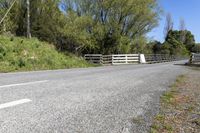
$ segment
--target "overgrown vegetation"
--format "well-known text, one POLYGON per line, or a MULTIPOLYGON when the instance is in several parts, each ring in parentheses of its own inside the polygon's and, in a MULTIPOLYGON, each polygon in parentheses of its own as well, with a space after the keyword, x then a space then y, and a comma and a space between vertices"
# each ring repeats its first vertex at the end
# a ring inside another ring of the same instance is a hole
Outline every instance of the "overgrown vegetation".
POLYGON ((89 64, 85 61, 71 54, 65 54, 57 52, 54 45, 49 44, 45 42, 40 42, 37 38, 29 39, 18 37, 12 37, 0 36, 0 72, 20 71, 33 70, 57 69, 69 68, 80 67, 88 67, 93 65, 89 64))
POLYGON ((194 70, 194 69, 186 76, 182 75, 178 77, 175 83, 171 86, 171 90, 166 92, 161 98, 161 103, 160 112, 159 114, 155 116, 154 121, 151 127, 151 133, 174 133, 185 132, 190 133, 188 132, 199 133, 200 131, 200 101, 200 83, 199 85, 200 71, 198 70, 194 70))
MULTIPOLYGON (((148 54, 152 53, 156 54, 156 53, 176 55, 186 55, 190 52, 194 52, 198 51, 198 45, 195 46, 194 36, 184 28, 184 21, 181 21, 180 25, 181 29, 179 31, 173 30, 173 21, 170 15, 167 15, 167 22, 165 35, 166 37, 164 44, 156 41, 148 43, 146 33, 150 32, 153 28, 157 26, 161 11, 159 6, 157 0, 48 0, 44 1, 40 0, 30 0, 30 27, 32 36, 37 38, 43 41, 47 41, 54 44, 58 50, 71 52, 76 54, 95 53, 107 54, 120 53, 144 53, 148 54)), ((19 36, 26 36, 27 32, 27 9, 26 0, 17 0, 13 7, 6 18, 0 26, 1 33, 5 33, 9 32, 14 35, 19 36)), ((0 0, 0 18, 2 18, 4 14, 8 9, 13 1, 14 0, 0 0)))
MULTIPOLYGON (((160 14, 160 10, 156 0, 45 0, 47 1, 39 0, 30 0, 30 20, 32 36, 44 41, 47 41, 54 44, 57 48, 59 50, 72 52, 77 54, 92 53, 100 53, 104 54, 117 53, 128 53, 145 51, 147 42, 146 33, 147 33, 157 26, 160 14)), ((20 36, 26 36, 27 32, 27 15, 26 0, 17 0, 17 1, 4 22, 1 26, 1 32, 10 32, 15 35, 20 36)), ((5 12, 8 8, 13 0, 3 0, 0 2, 1 12, 5 12)))

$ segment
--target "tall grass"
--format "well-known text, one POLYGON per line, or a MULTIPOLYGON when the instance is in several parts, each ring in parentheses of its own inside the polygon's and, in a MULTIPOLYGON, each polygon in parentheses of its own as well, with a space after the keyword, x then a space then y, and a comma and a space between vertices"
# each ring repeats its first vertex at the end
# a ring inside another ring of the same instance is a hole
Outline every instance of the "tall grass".
POLYGON ((93 65, 86 62, 86 61, 82 59, 71 54, 69 54, 59 53, 52 44, 49 44, 45 42, 40 42, 37 38, 29 39, 17 37, 0 36, 0 72, 22 71, 39 70, 60 69, 71 68, 84 67, 88 67, 93 65))

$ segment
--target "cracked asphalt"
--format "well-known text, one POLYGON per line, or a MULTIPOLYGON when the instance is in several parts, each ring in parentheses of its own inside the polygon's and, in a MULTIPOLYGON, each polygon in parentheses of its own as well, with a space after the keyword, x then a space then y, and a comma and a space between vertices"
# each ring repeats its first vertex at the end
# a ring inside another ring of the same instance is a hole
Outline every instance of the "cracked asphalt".
POLYGON ((159 108, 159 98, 162 93, 168 89, 170 85, 174 82, 177 76, 184 73, 188 70, 183 66, 174 64, 182 64, 187 61, 181 61, 177 62, 156 64, 130 65, 97 67, 98 68, 74 69, 49 71, 27 72, 0 74, 0 133, 126 133, 124 132, 133 133, 148 132, 152 116, 158 112, 159 108), (30 101, 19 104, 19 100, 23 99, 27 99, 30 101))

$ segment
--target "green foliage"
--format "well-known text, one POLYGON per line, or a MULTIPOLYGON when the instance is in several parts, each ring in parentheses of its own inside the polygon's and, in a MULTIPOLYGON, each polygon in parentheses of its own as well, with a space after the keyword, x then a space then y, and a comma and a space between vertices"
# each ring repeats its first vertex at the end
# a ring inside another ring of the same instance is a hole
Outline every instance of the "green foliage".
POLYGON ((190 31, 180 31, 180 35, 181 33, 182 32, 182 34, 185 34, 185 38, 184 39, 183 44, 186 46, 187 50, 191 52, 193 48, 195 45, 195 40, 194 36, 190 31))
POLYGON ((87 67, 92 65, 86 63, 84 60, 69 54, 65 55, 56 51, 54 46, 44 42, 41 42, 34 38, 30 40, 23 38, 16 38, 12 41, 11 42, 10 37, 2 36, 0 36, 0 72, 18 71, 25 70, 33 70, 54 69, 70 68, 75 67, 87 67))
POLYGON ((200 53, 200 44, 194 44, 196 45, 192 48, 192 52, 196 53, 200 53))
MULTIPOLYGON (((147 44, 146 34, 154 28, 157 24, 161 10, 160 10, 156 0, 80 0, 30 0, 31 30, 32 36, 44 41, 46 41, 54 44, 58 50, 66 52, 67 51, 77 54, 94 53, 110 54, 115 53, 143 53, 148 54, 152 53, 157 54, 186 55, 190 52, 198 51, 198 46, 195 46, 195 39, 191 32, 186 30, 176 31, 169 31, 165 41, 162 45, 160 42, 151 42, 147 44)), ((27 15, 26 10, 26 0, 18 0, 6 18, 3 24, 0 25, 1 32, 9 32, 12 34, 19 36, 26 36, 26 19, 27 15)), ((1 18, 10 5, 13 0, 0 0, 0 18, 1 18)), ((0 55, 0 60, 4 56, 0 55)), ((23 61, 21 61, 21 65, 23 66, 23 61)))
POLYGON ((163 43, 156 41, 150 42, 149 45, 151 45, 152 49, 152 52, 155 54, 164 54, 180 56, 185 56, 189 55, 189 52, 192 52, 195 48, 196 50, 198 46, 194 48, 195 42, 194 37, 190 31, 184 30, 185 31, 170 30, 167 35, 166 38, 165 42, 163 43))
POLYGON ((185 38, 186 38, 184 42, 182 42, 181 37, 183 31, 176 31, 177 30, 173 31, 172 30, 168 32, 168 34, 164 43, 165 47, 165 51, 167 52, 168 51, 170 55, 188 55, 190 50, 189 51, 189 47, 193 47, 194 40, 194 36, 191 36, 191 32, 187 31, 184 31, 186 34, 185 38))
MULTIPOLYGON (((0 33, 2 33, 7 31, 11 31, 15 28, 16 28, 17 25, 16 24, 11 18, 11 17, 10 13, 4 20, 1 24, 0 27, 0 33)), ((0 20, 3 18, 6 12, 10 5, 13 0, 1 0, 0 3, 0 20)))
POLYGON ((150 44, 151 43, 147 44, 147 39, 144 37, 139 37, 136 39, 135 40, 131 46, 131 52, 134 53, 139 53, 148 54, 152 54, 153 53, 152 49, 152 45, 150 44))
POLYGON ((65 23, 66 22, 62 30, 63 38, 62 37, 63 42, 61 43, 60 43, 59 47, 63 50, 68 50, 72 52, 81 53, 84 49, 88 49, 88 50, 97 48, 96 43, 96 41, 86 29, 86 27, 90 28, 93 24, 93 22, 91 18, 92 17, 84 16, 79 16, 73 12, 69 12, 69 13, 65 19, 65 23))
MULTIPOLYGON (((106 0, 102 1, 96 0, 45 0, 47 1, 39 0, 31 0, 30 2, 31 30, 32 36, 51 43, 54 43, 56 47, 60 50, 65 51, 69 51, 75 53, 81 54, 88 53, 100 53, 104 54, 115 53, 129 53, 138 46, 132 46, 134 45, 138 45, 139 39, 141 39, 142 45, 137 52, 141 52, 141 49, 145 47, 144 44, 145 44, 144 39, 145 34, 152 30, 157 24, 160 11, 157 4, 157 1, 153 0, 106 0), (62 9, 58 8, 62 6, 62 9)), ((26 36, 26 5, 25 0, 18 0, 12 9, 7 18, 6 24, 6 30, 16 35, 21 36, 26 36)), ((6 6, 5 10, 8 8, 6 6)), ((10 0, 3 0, 8 1, 10 0)))
POLYGON ((153 41, 148 44, 149 46, 150 44, 152 51, 152 53, 157 54, 161 54, 162 48, 163 46, 161 42, 157 41, 153 41))

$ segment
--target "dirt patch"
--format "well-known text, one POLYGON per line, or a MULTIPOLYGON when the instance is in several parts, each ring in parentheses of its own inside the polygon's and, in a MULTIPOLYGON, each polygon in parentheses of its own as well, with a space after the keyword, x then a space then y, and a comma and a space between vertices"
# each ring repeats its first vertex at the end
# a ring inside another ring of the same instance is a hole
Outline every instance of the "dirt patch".
POLYGON ((151 127, 151 133, 200 133, 200 69, 198 68, 192 68, 188 74, 179 76, 176 81, 171 87, 171 90, 166 92, 165 93, 161 98, 160 114, 159 112, 159 114, 155 116, 153 123, 151 127))

